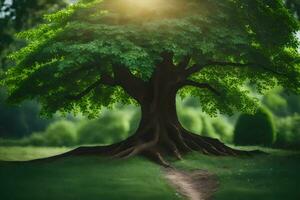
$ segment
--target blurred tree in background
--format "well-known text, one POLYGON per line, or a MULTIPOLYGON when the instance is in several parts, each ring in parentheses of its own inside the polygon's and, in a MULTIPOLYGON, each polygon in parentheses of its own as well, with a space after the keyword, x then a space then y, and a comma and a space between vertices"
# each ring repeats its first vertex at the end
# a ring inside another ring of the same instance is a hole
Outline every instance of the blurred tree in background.
MULTIPOLYGON (((42 21, 43 15, 48 13, 53 12, 66 6, 66 2, 62 0, 0 0, 0 79, 4 77, 3 71, 13 63, 7 59, 7 55, 24 45, 25 41, 18 39, 16 39, 15 34, 20 31, 31 28, 42 21)), ((10 106, 4 103, 7 96, 4 88, 0 88, 0 137, 22 137, 33 132, 44 130, 50 120, 44 120, 39 117, 40 107, 37 102, 31 101, 27 101, 18 106, 10 106)))
POLYGON ((230 123, 229 118, 224 115, 219 115, 216 117, 212 117, 202 111, 201 106, 196 98, 190 97, 183 100, 177 99, 177 111, 179 119, 183 126, 185 128, 190 131, 194 132, 200 135, 216 138, 221 140, 227 143, 232 143, 233 129, 234 123, 230 123))
POLYGON ((48 13, 53 12, 66 6, 66 2, 63 0, 0 0, 0 67, 4 68, 8 66, 8 61, 6 57, 8 53, 9 53, 19 48, 24 44, 24 41, 21 41, 15 38, 14 34, 22 30, 30 28, 41 22, 43 18, 43 15, 48 13))
POLYGON ((274 144, 274 147, 280 148, 293 149, 300 149, 300 116, 299 114, 295 114, 293 115, 278 119, 277 124, 276 122, 277 129, 277 133, 276 140, 274 144))
POLYGON ((45 129, 50 120, 42 119, 39 117, 40 107, 36 102, 30 101, 24 101, 21 105, 17 106, 9 106, 5 104, 5 100, 7 96, 5 90, 0 88, 0 138, 6 138, 10 137, 19 138, 29 134, 35 131, 39 131, 45 129))
POLYGON ((287 93, 283 88, 278 87, 272 90, 268 93, 262 98, 262 103, 268 107, 277 117, 284 117, 300 113, 300 96, 287 93))
POLYGON ((79 124, 78 135, 78 144, 111 144, 123 140, 133 134, 137 128, 139 121, 139 116, 137 117, 135 116, 139 113, 138 107, 127 106, 125 107, 118 107, 114 110, 107 110, 101 114, 99 118, 92 120, 84 120, 79 124))
POLYGON ((268 93, 262 98, 262 103, 272 112, 275 119, 276 140, 274 142, 274 147, 283 148, 296 149, 300 149, 300 96, 295 95, 287 93, 283 88, 278 87, 272 90, 268 93))

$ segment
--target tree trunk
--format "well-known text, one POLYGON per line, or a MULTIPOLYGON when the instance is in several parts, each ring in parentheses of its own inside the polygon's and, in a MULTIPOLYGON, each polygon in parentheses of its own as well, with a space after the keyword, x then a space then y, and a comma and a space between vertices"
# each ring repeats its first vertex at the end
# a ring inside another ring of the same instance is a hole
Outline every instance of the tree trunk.
POLYGON ((176 109, 176 94, 182 85, 182 82, 186 80, 172 63, 169 54, 166 57, 160 65, 158 65, 151 80, 147 83, 142 82, 131 75, 129 71, 122 67, 115 67, 114 72, 118 81, 116 83, 122 86, 125 91, 139 102, 141 106, 142 115, 140 123, 136 133, 125 140, 118 143, 102 147, 80 147, 64 154, 53 157, 51 158, 57 158, 72 155, 105 155, 117 158, 125 158, 137 155, 143 155, 165 166, 169 164, 162 158, 166 156, 172 156, 181 159, 183 154, 194 151, 200 152, 204 154, 217 155, 247 155, 251 153, 233 149, 225 145, 216 139, 205 137, 191 133, 183 128, 178 119, 176 109))
POLYGON ((180 123, 177 117, 175 97, 176 97, 176 91, 171 91, 165 95, 159 95, 159 98, 147 103, 142 104, 141 107, 142 115, 140 123, 136 133, 125 140, 118 143, 107 146, 99 147, 101 146, 91 147, 81 147, 61 155, 52 158, 57 158, 72 155, 103 155, 118 158, 127 158, 136 155, 142 155, 164 166, 169 166, 164 157, 169 156, 181 159, 184 154, 189 152, 196 151, 204 154, 221 156, 222 155, 248 155, 251 153, 233 149, 225 145, 216 139, 215 139, 194 134, 184 129, 180 123))

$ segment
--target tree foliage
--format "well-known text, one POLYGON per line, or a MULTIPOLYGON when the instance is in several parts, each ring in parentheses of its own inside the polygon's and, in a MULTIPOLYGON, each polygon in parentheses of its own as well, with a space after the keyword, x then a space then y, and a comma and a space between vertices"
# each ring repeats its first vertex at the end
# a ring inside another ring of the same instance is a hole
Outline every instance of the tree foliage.
POLYGON ((109 106, 116 102, 133 103, 133 98, 126 93, 123 86, 114 72, 113 68, 126 68, 136 78, 146 82, 150 80, 157 66, 163 59, 166 54, 172 55, 172 61, 178 68, 187 61, 187 66, 184 71, 188 78, 185 82, 184 87, 180 92, 181 96, 192 95, 200 98, 203 110, 210 114, 214 114, 218 112, 231 114, 236 111, 253 112, 257 102, 242 85, 246 83, 253 84, 259 93, 263 93, 276 85, 280 85, 292 92, 300 93, 300 74, 298 44, 296 36, 299 26, 297 21, 285 6, 283 0, 151 0, 136 1, 132 0, 83 0, 60 11, 45 17, 46 22, 33 29, 19 33, 18 37, 28 40, 28 45, 10 56, 18 64, 7 72, 7 77, 1 83, 9 87, 10 94, 9 101, 15 103, 28 99, 38 98, 42 102, 45 115, 58 111, 67 112, 71 111, 78 112, 93 116, 104 106, 109 106))
MULTIPOLYGON (((59 8, 65 7, 66 3, 64 1, 54 0, 0 0, 0 81, 4 76, 2 70, 8 67, 10 63, 6 57, 8 53, 13 51, 21 46, 24 46, 24 42, 15 38, 14 34, 22 30, 34 27, 38 23, 42 22, 42 17, 45 13, 57 10, 59 8)), ((7 96, 5 90, 1 86, 0 91, 0 137, 21 137, 31 133, 34 131, 43 131, 49 122, 49 120, 44 120, 39 118, 40 106, 34 101, 27 101, 18 106, 10 106, 5 103, 7 96)))
POLYGON ((5 57, 10 48, 12 50, 15 48, 11 46, 19 46, 15 44, 17 40, 14 36, 15 33, 20 31, 26 29, 30 28, 41 22, 42 18, 44 14, 58 9, 66 6, 66 2, 59 0, 0 0, 0 60, 1 58, 0 67, 5 64, 5 57))

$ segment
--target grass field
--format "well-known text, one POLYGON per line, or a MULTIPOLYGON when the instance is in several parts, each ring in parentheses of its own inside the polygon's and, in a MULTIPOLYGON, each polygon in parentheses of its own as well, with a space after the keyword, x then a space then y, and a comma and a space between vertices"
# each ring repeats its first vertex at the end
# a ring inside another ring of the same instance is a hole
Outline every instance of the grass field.
POLYGON ((47 157, 59 154, 69 150, 69 148, 64 148, 60 147, 56 148, 50 147, 52 148, 46 147, 1 147, 0 145, 0 160, 5 161, 23 161, 47 157))
MULTIPOLYGON (((184 199, 165 181, 161 167, 141 158, 135 158, 127 160, 108 160, 98 157, 76 157, 45 163, 18 163, 0 162, 0 199, 7 200, 87 200, 146 199, 171 200, 184 199)), ((213 157, 191 154, 185 157, 184 161, 176 161, 172 163, 178 168, 189 170, 198 169, 204 169, 217 174, 220 181, 220 188, 214 196, 216 200, 300 200, 300 175, 299 171, 300 167, 300 153, 292 152, 267 150, 272 154, 250 158, 213 157)), ((23 160, 43 157, 66 151, 64 148, 44 148, 22 147, 0 147, 0 160, 23 160)))
POLYGON ((215 173, 219 177, 220 187, 213 199, 220 200, 296 200, 300 200, 300 175, 299 171, 300 167, 300 154, 298 153, 278 151, 271 151, 269 155, 263 155, 252 158, 247 158, 217 157, 200 156, 196 154, 192 154, 187 156, 184 161, 176 162, 175 164, 178 168, 189 169, 193 169, 200 168, 215 173))
MULTIPOLYGON (((101 199, 105 200, 128 199, 143 199, 147 200, 158 199, 174 200, 181 199, 167 183, 163 177, 159 166, 140 158, 135 158, 124 161, 122 160, 108 160, 98 157, 78 157, 76 158, 69 158, 47 163, 14 163, 0 162, 0 199, 7 200, 97 200, 101 199)), ((10 150, 13 160, 24 151, 28 152, 28 149, 10 147, 6 149, 6 154, 5 158, 7 159, 7 152, 10 150)), ((41 149, 39 147, 35 152, 34 148, 30 148, 31 154, 41 156, 37 151, 41 149)), ((59 151, 57 148, 53 149, 49 148, 49 155, 59 151)))

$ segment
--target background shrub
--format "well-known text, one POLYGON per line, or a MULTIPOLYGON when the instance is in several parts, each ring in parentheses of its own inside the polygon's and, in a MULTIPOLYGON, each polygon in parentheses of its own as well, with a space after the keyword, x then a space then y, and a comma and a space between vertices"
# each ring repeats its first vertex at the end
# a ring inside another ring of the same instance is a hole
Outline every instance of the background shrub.
POLYGON ((282 88, 276 88, 272 90, 262 98, 262 104, 268 108, 272 113, 278 117, 283 117, 292 116, 297 113, 300 114, 300 96, 290 94, 282 88))
MULTIPOLYGON (((21 145, 38 146, 52 146, 46 141, 45 134, 41 133, 34 133, 28 137, 26 137, 21 140, 19 140, 20 144, 21 145)), ((59 146, 55 144, 56 145, 51 144, 54 146, 59 146)))
POLYGON ((203 129, 202 123, 202 117, 198 111, 187 107, 188 108, 183 109, 183 107, 178 114, 178 116, 179 120, 184 128, 192 132, 199 134, 201 134, 203 129))
POLYGON ((300 115, 296 114, 285 118, 281 118, 277 120, 276 129, 277 136, 274 145, 274 147, 280 148, 291 149, 300 149, 300 115))
MULTIPOLYGON (((65 120, 61 120, 53 123, 46 129, 45 133, 39 135, 43 137, 43 138, 41 142, 45 143, 45 145, 50 146, 72 146, 77 144, 77 139, 76 128, 73 122, 65 120)), ((35 136, 36 138, 34 139, 39 139, 39 137, 35 136)), ((32 140, 35 138, 31 138, 32 140)))
POLYGON ((108 113, 107 111, 107 113, 103 115, 98 119, 84 122, 79 128, 78 131, 78 135, 79 143, 82 144, 110 144, 121 140, 127 137, 130 129, 130 122, 126 115, 124 113, 120 112, 114 112, 108 113))
POLYGON ((216 138, 220 139, 220 137, 216 132, 215 127, 213 125, 212 120, 209 116, 205 115, 203 115, 201 116, 202 120, 202 130, 200 135, 206 136, 209 137, 216 138))
POLYGON ((272 114, 265 108, 260 107, 254 115, 246 114, 242 114, 239 118, 236 125, 234 132, 234 143, 237 145, 261 145, 268 146, 272 144, 275 138, 275 133, 272 114))
POLYGON ((184 106, 179 109, 178 108, 178 113, 179 119, 183 127, 190 131, 204 136, 216 138, 222 140, 223 142, 230 143, 232 142, 233 132, 233 127, 228 121, 225 117, 220 116, 216 118, 213 118, 208 115, 203 113, 200 108, 193 108, 190 106, 192 101, 189 101, 189 106, 184 106))
POLYGON ((32 134, 32 132, 44 131, 48 125, 53 121, 44 119, 39 117, 40 110, 40 106, 34 101, 25 101, 21 104, 17 106, 8 105, 4 102, 7 98, 7 94, 4 89, 0 87, 0 138, 4 138, 11 139, 13 138, 18 139, 28 135, 32 134))
POLYGON ((211 120, 212 125, 214 129, 214 132, 222 142, 228 143, 232 143, 233 141, 233 129, 234 129, 232 124, 227 121, 228 120, 223 117, 219 117, 211 120))
POLYGON ((77 144, 77 134, 76 127, 74 123, 75 122, 64 120, 61 120, 54 122, 48 126, 45 132, 36 132, 28 136, 21 139, 15 140, 3 139, 5 140, 0 141, 0 145, 9 146, 73 146, 77 144))
MULTIPOLYGON (((71 115, 68 115, 67 118, 63 118, 59 115, 55 116, 52 122, 45 131, 34 132, 30 135, 17 140, 8 138, 0 139, 0 145, 13 146, 69 146, 89 144, 109 144, 117 142, 124 139, 135 132, 138 127, 141 116, 141 113, 139 108, 135 106, 124 106, 116 105, 114 109, 110 110, 104 109, 98 119, 90 120, 79 116, 75 118, 71 115)), ((177 105, 179 118, 183 126, 190 131, 202 135, 220 139, 225 142, 232 142, 232 126, 225 117, 220 116, 217 118, 213 118, 203 113, 196 100, 191 98, 177 105)))

